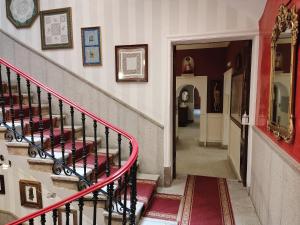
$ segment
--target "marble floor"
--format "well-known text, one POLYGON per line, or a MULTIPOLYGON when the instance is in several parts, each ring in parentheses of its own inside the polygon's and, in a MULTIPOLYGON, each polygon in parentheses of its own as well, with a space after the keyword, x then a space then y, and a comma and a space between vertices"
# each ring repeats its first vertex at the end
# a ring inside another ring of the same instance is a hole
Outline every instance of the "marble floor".
MULTIPOLYGON (((227 158, 227 150, 225 149, 200 147, 198 144, 197 137, 199 137, 199 123, 196 122, 188 125, 187 127, 178 128, 178 140, 176 145, 177 153, 176 161, 177 165, 177 177, 173 182, 171 187, 158 187, 157 192, 161 193, 165 193, 183 195, 187 176, 187 174, 227 178, 228 187, 232 205, 236 225, 260 225, 260 223, 246 188, 237 180, 227 158)), ((142 218, 141 223, 143 225, 174 225, 178 223, 172 222, 148 218, 142 218)))
POLYGON ((186 127, 179 127, 177 132, 176 155, 176 164, 177 174, 186 174, 207 176, 228 178, 232 179, 236 178, 233 170, 227 158, 227 149, 223 149, 214 147, 202 147, 198 145, 198 139, 200 130, 198 121, 190 124, 186 127))

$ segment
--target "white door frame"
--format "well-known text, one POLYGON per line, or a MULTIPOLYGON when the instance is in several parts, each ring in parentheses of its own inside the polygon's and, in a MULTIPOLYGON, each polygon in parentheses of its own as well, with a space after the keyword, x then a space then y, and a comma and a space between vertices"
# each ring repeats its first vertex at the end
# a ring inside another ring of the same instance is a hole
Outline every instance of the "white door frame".
POLYGON ((165 68, 166 74, 167 93, 165 101, 165 114, 164 122, 165 126, 164 133, 164 167, 173 170, 173 118, 172 120, 173 114, 173 46, 177 44, 200 43, 206 43, 227 41, 248 40, 252 40, 251 70, 250 92, 249 113, 249 123, 248 146, 248 153, 247 176, 247 186, 250 186, 251 175, 252 151, 252 129, 251 127, 255 125, 256 97, 257 87, 258 56, 259 52, 259 34, 258 30, 243 30, 239 31, 232 31, 211 33, 207 33, 200 35, 190 35, 186 36, 182 35, 174 36, 170 36, 165 39, 167 48, 166 53, 167 63, 165 68))

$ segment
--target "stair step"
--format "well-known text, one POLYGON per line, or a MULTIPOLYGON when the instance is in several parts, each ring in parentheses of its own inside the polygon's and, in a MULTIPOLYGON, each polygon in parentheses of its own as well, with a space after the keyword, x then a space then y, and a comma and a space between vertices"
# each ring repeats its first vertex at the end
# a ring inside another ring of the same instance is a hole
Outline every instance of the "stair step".
MULTIPOLYGON (((45 158, 41 158, 38 154, 36 158, 28 158, 27 161, 28 162, 31 169, 43 172, 47 172, 52 173, 52 169, 54 162, 51 158, 47 157, 45 158)), ((58 160, 62 160, 62 153, 60 152, 54 152, 54 157, 58 160)), ((69 156, 69 153, 64 154, 66 160, 69 156)), ((48 150, 47 153, 51 154, 50 150, 49 152, 48 150)))
MULTIPOLYGON (((94 137, 90 137, 89 136, 85 137, 86 142, 94 142, 94 137)), ((100 137, 95 138, 97 139, 97 143, 100 144, 102 140, 102 138, 100 137)), ((76 139, 79 141, 83 141, 83 137, 82 136, 76 139)))
MULTIPOLYGON (((82 128, 83 130, 82 126, 76 126, 75 124, 74 128, 75 132, 75 138, 77 139, 81 137, 82 135, 82 128)), ((72 131, 72 126, 68 125, 66 125, 65 124, 64 129, 71 131, 72 131)))
MULTIPOLYGON (((113 209, 112 218, 111 224, 114 225, 122 225, 122 223, 123 215, 118 213, 118 212, 115 206, 113 209)), ((143 207, 143 203, 139 202, 137 202, 136 205, 136 209, 135 213, 136 219, 136 223, 137 225, 142 215, 143 207)), ((108 211, 106 210, 104 210, 103 214, 104 216, 105 224, 108 224, 108 211)), ((130 201, 126 201, 127 208, 130 208, 130 201)), ((118 203, 118 208, 120 209, 121 207, 118 203)), ((129 214, 127 214, 127 218, 129 218, 129 214)), ((129 221, 126 223, 129 224, 129 221)), ((120 211, 123 209, 119 210, 120 211)), ((122 202, 123 204, 123 201, 122 202)))
MULTIPOLYGON (((78 191, 78 188, 79 178, 73 174, 70 176, 65 175, 64 176, 63 171, 61 175, 51 175, 51 178, 55 186, 69 189, 78 191)), ((82 176, 84 176, 84 168, 80 167, 75 167, 77 173, 81 175, 82 176)), ((92 169, 88 168, 86 168, 86 175, 87 177, 91 176, 92 172, 92 169)))
MULTIPOLYGON (((106 205, 107 197, 106 195, 100 192, 99 191, 98 196, 97 206, 98 208, 102 208, 104 209, 106 205)), ((93 199, 93 194, 91 193, 89 194, 84 197, 84 202, 85 200, 84 205, 87 207, 92 207, 94 206, 93 199)), ((107 193, 107 186, 104 186, 106 187, 101 188, 101 190, 107 193)), ((113 190, 116 190, 117 186, 118 185, 114 185, 113 188, 113 190)))

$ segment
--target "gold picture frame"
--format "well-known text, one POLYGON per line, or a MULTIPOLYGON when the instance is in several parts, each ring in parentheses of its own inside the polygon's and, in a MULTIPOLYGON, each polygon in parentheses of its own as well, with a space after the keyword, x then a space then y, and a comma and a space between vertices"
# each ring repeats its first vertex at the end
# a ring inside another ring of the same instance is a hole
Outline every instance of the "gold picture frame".
POLYGON ((296 56, 298 32, 298 14, 295 6, 289 8, 285 5, 281 5, 272 31, 271 48, 271 68, 270 73, 269 104, 268 124, 267 122, 268 130, 272 132, 278 140, 282 139, 288 143, 293 143, 295 133, 294 126, 294 112, 295 90, 296 68, 296 56), (288 45, 288 57, 282 59, 282 54, 278 54, 279 45, 283 43, 288 45), (287 72, 278 71, 282 66, 282 60, 287 60, 287 58, 291 59, 288 65, 288 72, 285 77, 282 75, 287 72), (284 80, 280 76, 285 78, 285 81, 281 81, 284 80))
POLYGON ((72 20, 71 9, 70 7, 66 8, 62 8, 43 11, 40 12, 41 39, 41 44, 42 50, 53 49, 72 48, 73 46, 72 20))

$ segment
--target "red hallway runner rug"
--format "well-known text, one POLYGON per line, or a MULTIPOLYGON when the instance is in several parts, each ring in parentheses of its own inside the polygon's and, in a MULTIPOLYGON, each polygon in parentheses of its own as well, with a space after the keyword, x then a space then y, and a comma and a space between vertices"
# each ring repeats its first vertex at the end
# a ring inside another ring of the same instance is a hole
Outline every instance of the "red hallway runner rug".
POLYGON ((188 175, 183 202, 183 207, 181 216, 180 220, 180 225, 235 225, 228 189, 226 179, 222 178, 217 178, 200 176, 196 176, 188 175))
POLYGON ((178 195, 165 194, 156 193, 153 197, 150 204, 150 205, 143 216, 147 217, 164 220, 172 221, 176 221, 181 200, 182 197, 178 195))

